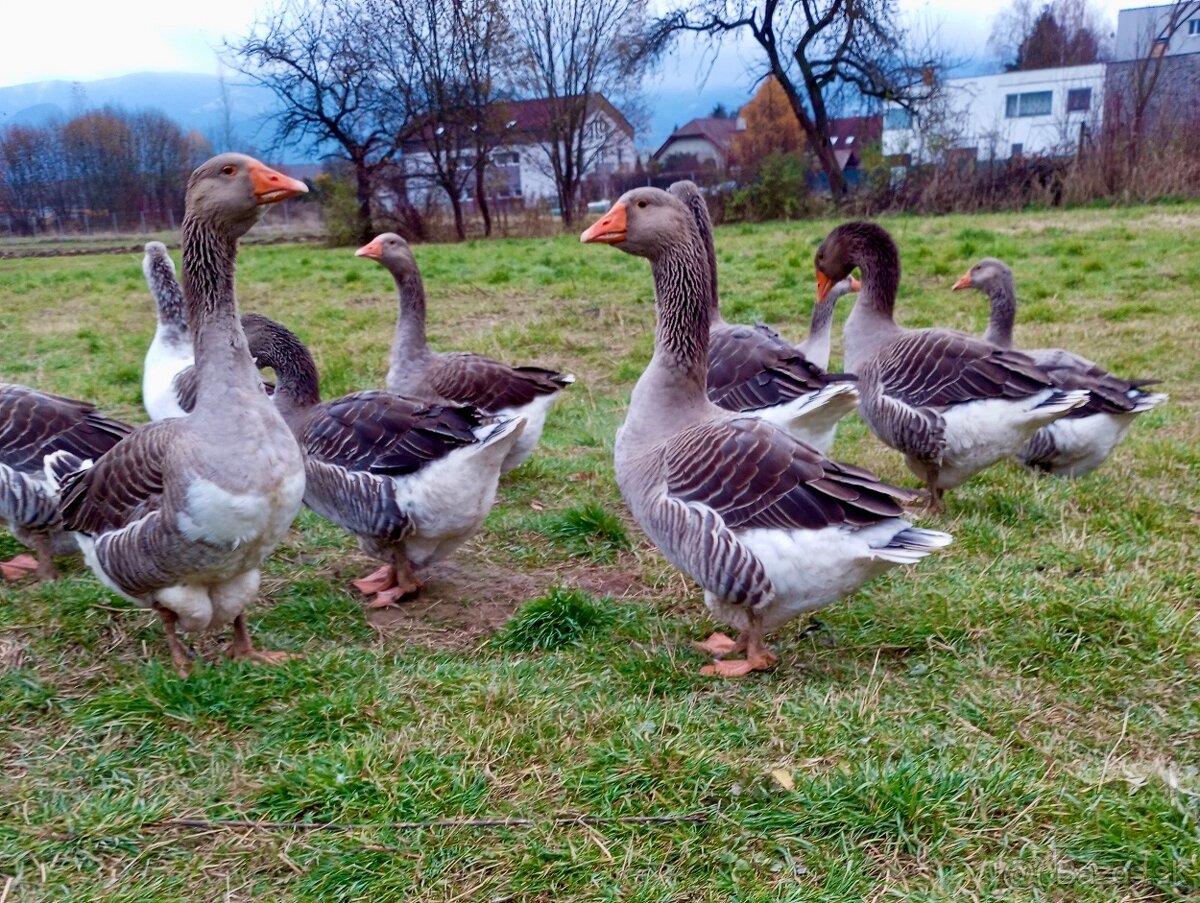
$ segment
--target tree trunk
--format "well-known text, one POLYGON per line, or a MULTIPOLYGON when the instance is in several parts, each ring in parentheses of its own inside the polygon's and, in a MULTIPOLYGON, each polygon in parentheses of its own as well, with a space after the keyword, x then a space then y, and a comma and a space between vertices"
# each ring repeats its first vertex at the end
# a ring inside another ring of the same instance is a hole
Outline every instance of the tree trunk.
POLYGON ((453 212, 457 240, 461 241, 465 240, 465 225, 462 207, 462 202, 455 192, 448 192, 453 212))
POLYGON ((370 169, 362 159, 353 160, 356 182, 356 195, 358 203, 358 226, 359 240, 364 244, 369 242, 375 237, 371 217, 371 174, 370 169))
POLYGON ((835 205, 840 206, 847 196, 848 186, 843 172, 837 161, 836 156, 831 146, 824 140, 818 140, 812 143, 819 163, 829 182, 830 193, 835 205))
MULTIPOLYGON (((475 169, 476 194, 476 200, 484 225, 484 237, 490 237, 492 232, 492 226, 489 207, 487 202, 485 188, 485 171, 483 165, 477 165, 475 169)), ((480 153, 479 160, 486 160, 484 156, 480 153)))

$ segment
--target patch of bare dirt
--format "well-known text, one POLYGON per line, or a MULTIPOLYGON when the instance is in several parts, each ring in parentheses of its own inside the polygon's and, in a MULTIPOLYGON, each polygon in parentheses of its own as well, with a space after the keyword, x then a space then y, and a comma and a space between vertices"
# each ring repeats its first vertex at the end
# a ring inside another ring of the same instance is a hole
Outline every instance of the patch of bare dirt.
POLYGON ((437 564, 427 572, 423 589, 414 599, 389 608, 366 611, 367 622, 384 637, 393 636, 437 648, 459 649, 477 644, 480 639, 497 631, 522 604, 540 595, 556 582, 578 587, 597 597, 611 596, 617 599, 651 595, 653 591, 642 582, 639 572, 619 565, 606 567, 573 565, 569 571, 546 569, 513 571, 492 564, 456 558, 437 564))

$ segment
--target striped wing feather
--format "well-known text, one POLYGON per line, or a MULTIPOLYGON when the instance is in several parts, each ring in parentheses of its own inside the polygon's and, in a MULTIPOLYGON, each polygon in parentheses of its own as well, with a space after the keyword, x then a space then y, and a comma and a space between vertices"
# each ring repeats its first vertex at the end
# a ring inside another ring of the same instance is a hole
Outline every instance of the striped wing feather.
POLYGON ((133 430, 131 426, 98 414, 94 405, 16 385, 1 385, 0 390, 0 462, 18 471, 41 473, 43 457, 56 451, 66 451, 84 459, 101 457, 133 430))
POLYGON ((552 370, 531 366, 515 367, 478 354, 460 352, 440 354, 427 375, 431 388, 438 397, 460 404, 468 404, 487 412, 523 407, 539 397, 555 393, 571 383, 571 378, 552 370))

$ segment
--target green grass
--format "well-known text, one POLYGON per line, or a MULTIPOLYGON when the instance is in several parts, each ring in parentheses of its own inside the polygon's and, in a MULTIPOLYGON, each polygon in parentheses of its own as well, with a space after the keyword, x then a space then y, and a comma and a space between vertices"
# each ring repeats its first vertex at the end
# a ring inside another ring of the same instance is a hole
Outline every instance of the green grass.
MULTIPOLYGON (((1200 206, 887 219, 905 261, 898 315, 905 323, 983 330, 986 299, 948 288, 979 256, 997 255, 1014 266, 1021 298, 1017 344, 1070 347, 1125 375, 1160 378, 1172 402, 1142 418, 1103 469, 1071 483, 1000 465, 949 495, 947 515, 926 522, 956 535, 952 547, 911 570, 895 571, 820 615, 824 628, 807 634, 799 622, 774 635, 779 667, 739 682, 702 678, 690 642, 714 629, 697 591, 648 544, 621 504, 611 469, 612 439, 652 345, 653 289, 646 262, 564 237, 420 247, 433 344, 566 369, 579 378, 551 412, 538 454, 504 479, 486 528, 454 557, 458 580, 437 605, 408 604, 404 620, 372 630, 348 581, 372 568, 345 534, 307 512, 266 567, 261 601, 249 612, 260 643, 304 654, 280 668, 204 664, 186 681, 173 674, 156 617, 115 600, 74 560, 57 584, 0 586, 0 664, 0 714, 0 894, 11 900, 419 900, 838 901, 851 899, 1166 900, 1200 895, 1200 313, 1200 267, 1190 237, 1200 226, 1200 206), (163 824, 175 817, 347 823, 348 831, 188 830, 163 824), (394 828, 392 822, 523 817, 527 826, 394 828), (703 821, 554 823, 562 813, 617 818, 700 813, 703 821)), ((95 401, 115 415, 140 421, 139 367, 154 326, 137 253, 0 261, 0 378, 95 401)), ((238 265, 240 304, 283 320, 313 348, 326 396, 382 384, 396 303, 389 276, 344 248, 245 246, 238 265)), ((813 300, 812 254, 832 220, 717 229, 724 306, 730 319, 762 318, 792 338, 803 336, 813 300)), ((902 462, 851 418, 840 429, 834 455, 913 486, 902 462)), ((0 534, 0 557, 21 548, 0 534)))

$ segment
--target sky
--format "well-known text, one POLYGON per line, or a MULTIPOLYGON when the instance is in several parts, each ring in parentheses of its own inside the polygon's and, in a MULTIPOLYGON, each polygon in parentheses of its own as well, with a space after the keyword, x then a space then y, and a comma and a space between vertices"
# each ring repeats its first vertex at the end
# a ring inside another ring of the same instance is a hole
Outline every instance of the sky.
MULTIPOLYGON (((3 14, 3 35, 0 39, 0 87, 52 79, 88 81, 142 71, 172 71, 216 74, 219 68, 217 53, 223 38, 244 34, 268 6, 266 0, 204 0, 200 2, 147 3, 142 0, 56 0, 52 17, 61 24, 54 29, 53 42, 46 42, 46 8, 37 3, 9 2, 3 14)), ((960 0, 899 0, 904 11, 927 27, 935 27, 961 58, 984 57, 990 19, 1008 0, 977 0, 967 5, 960 0)), ((695 84, 707 72, 707 89, 750 87, 753 54, 726 48, 711 69, 698 53, 682 51, 666 63, 658 75, 659 85, 673 90, 695 84)), ((1115 28, 1116 10, 1124 6, 1143 5, 1134 1, 1099 0, 1115 28)))

